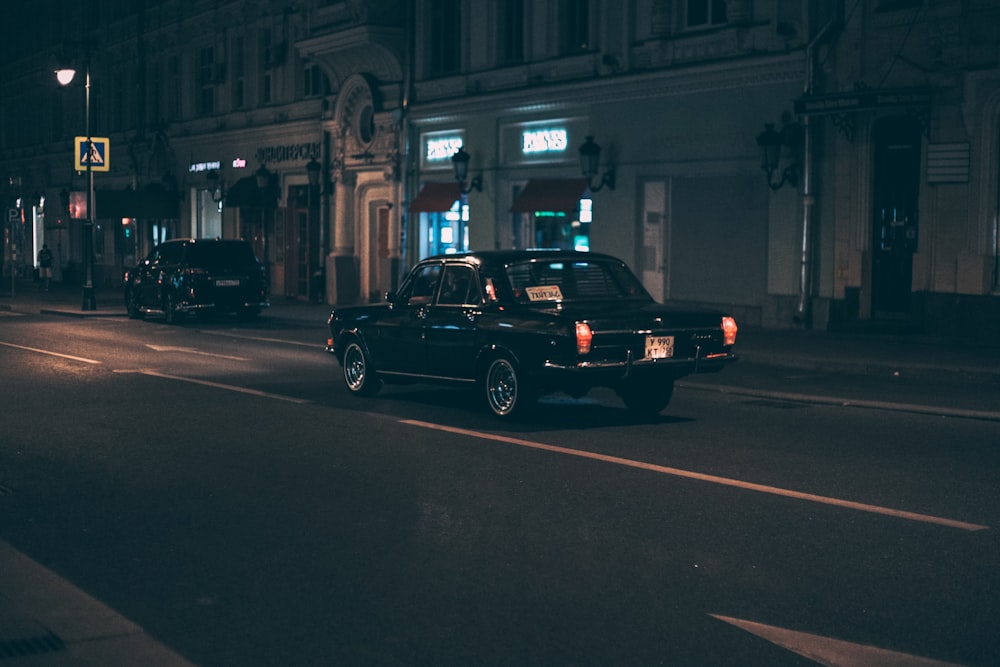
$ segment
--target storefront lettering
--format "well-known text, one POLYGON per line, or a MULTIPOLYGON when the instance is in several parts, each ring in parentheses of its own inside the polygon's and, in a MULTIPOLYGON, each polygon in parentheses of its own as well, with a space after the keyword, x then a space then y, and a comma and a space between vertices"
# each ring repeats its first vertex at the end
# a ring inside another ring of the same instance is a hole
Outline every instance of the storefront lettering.
POLYGON ((262 164, 271 164, 284 162, 317 159, 320 155, 320 143, 315 141, 310 143, 293 144, 278 146, 267 146, 258 148, 255 155, 256 159, 262 164))
POLYGON ((566 129, 555 128, 553 129, 531 130, 526 130, 522 132, 522 151, 526 154, 532 154, 552 152, 562 152, 566 150, 568 146, 568 136, 566 129))
POLYGON ((463 146, 463 139, 459 136, 450 136, 431 139, 427 139, 426 146, 425 160, 428 162, 439 161, 449 159, 463 146))

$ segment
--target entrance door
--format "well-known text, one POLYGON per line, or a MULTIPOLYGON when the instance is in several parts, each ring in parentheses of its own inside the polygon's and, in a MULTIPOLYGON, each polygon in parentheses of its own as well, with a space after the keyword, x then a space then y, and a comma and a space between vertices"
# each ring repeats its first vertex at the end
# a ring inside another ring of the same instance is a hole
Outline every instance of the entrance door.
POLYGON ((919 124, 913 118, 898 117, 881 120, 874 131, 874 197, 872 255, 872 317, 896 319, 909 317, 912 286, 912 260, 918 244, 918 202, 921 135, 919 124))

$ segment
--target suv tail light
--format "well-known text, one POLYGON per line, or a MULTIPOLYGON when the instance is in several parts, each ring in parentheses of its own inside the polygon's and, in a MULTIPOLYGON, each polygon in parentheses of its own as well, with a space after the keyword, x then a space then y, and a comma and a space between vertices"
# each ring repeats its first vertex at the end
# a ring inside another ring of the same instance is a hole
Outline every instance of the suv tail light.
POLYGON ((593 334, 591 329, 587 323, 583 322, 577 322, 575 326, 576 330, 576 339, 577 353, 581 355, 589 354, 591 350, 593 334))
POLYGON ((724 345, 731 346, 735 344, 738 328, 734 318, 727 316, 722 318, 721 328, 722 328, 724 336, 724 345))

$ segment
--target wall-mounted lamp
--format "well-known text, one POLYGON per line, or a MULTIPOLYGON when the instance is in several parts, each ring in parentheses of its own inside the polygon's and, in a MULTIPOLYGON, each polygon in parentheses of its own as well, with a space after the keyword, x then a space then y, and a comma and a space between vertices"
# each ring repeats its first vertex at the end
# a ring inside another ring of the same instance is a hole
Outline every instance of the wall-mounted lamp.
POLYGON ((593 141, 593 136, 587 136, 585 142, 579 149, 582 173, 588 180, 588 187, 592 193, 600 190, 605 186, 612 190, 615 190, 615 179, 616 175, 614 166, 608 168, 597 185, 593 185, 593 179, 599 173, 601 147, 593 141))
POLYGON ((466 181, 468 174, 469 161, 472 157, 465 151, 464 146, 458 149, 451 158, 454 167, 455 179, 459 182, 462 195, 467 194, 473 190, 482 191, 482 178, 481 174, 477 176, 466 186, 466 181))
POLYGON ((206 173, 206 179, 209 184, 209 189, 212 199, 216 203, 221 203, 225 196, 224 187, 224 183, 221 176, 217 170, 212 170, 206 173))
POLYGON ((319 162, 312 158, 305 166, 307 174, 309 185, 314 188, 319 185, 322 166, 319 162))
POLYGON ((774 123, 766 123, 764 131, 757 136, 756 141, 760 150, 761 166, 762 170, 766 172, 768 185, 773 190, 777 190, 786 184, 796 188, 799 181, 799 164, 798 153, 802 140, 802 128, 800 124, 792 122, 785 118, 781 131, 776 131, 774 123), (781 181, 774 182, 774 172, 778 169, 783 145, 790 150, 792 156, 791 161, 781 172, 781 181))
POLYGON ((262 192, 267 190, 270 184, 271 172, 262 164, 254 173, 258 189, 262 191, 262 192))

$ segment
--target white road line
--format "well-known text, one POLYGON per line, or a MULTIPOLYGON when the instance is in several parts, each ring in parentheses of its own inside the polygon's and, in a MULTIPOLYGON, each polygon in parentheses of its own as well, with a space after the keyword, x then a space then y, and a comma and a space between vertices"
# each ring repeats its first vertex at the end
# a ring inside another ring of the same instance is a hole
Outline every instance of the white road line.
POLYGON ((199 330, 198 333, 216 336, 228 337, 236 339, 280 344, 305 347, 317 349, 323 351, 323 345, 315 342, 307 342, 295 341, 284 339, 246 335, 223 331, 199 330))
POLYGON ((259 397, 268 398, 299 404, 309 404, 311 400, 277 394, 269 393, 254 389, 193 378, 169 374, 154 370, 146 369, 120 370, 114 372, 127 373, 133 373, 190 383, 247 394, 259 397))
POLYGON ((401 420, 402 423, 428 429, 443 431, 476 438, 496 441, 528 448, 583 458, 721 485, 859 511, 954 528, 972 532, 988 530, 989 526, 950 519, 802 492, 675 468, 629 459, 545 444, 531 441, 414 420, 401 420))
POLYGON ((206 352, 202 351, 195 348, 174 346, 162 346, 147 343, 146 346, 151 349, 158 352, 173 352, 191 355, 198 355, 237 361, 249 361, 249 358, 206 352))
POLYGON ((35 348, 4 342, 0 342, 0 345, 21 350, 57 357, 89 364, 101 364, 101 361, 60 353, 52 351, 35 348))

